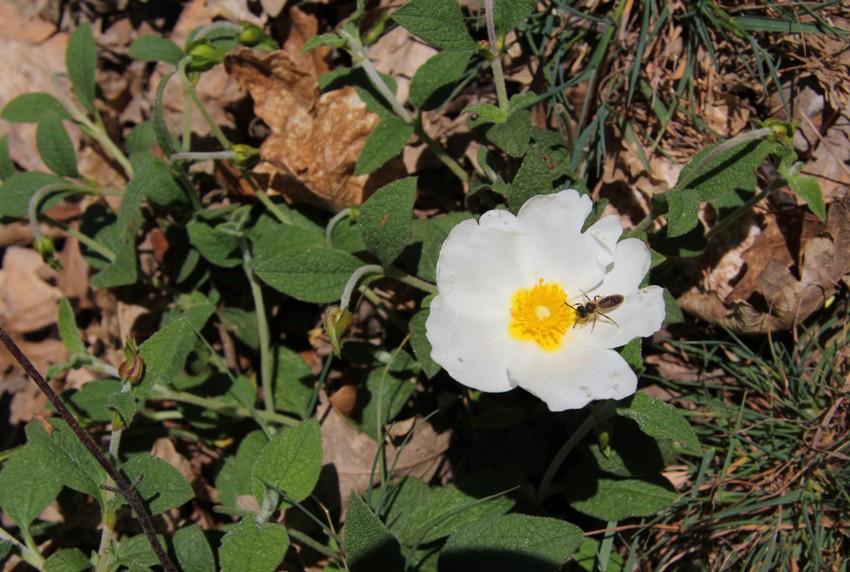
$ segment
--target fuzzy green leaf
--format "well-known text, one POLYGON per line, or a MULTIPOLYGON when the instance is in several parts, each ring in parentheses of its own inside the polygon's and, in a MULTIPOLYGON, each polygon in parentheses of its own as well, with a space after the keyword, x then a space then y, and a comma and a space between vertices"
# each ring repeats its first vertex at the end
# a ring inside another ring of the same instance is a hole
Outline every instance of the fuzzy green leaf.
POLYGON ((242 519, 236 527, 232 529, 224 536, 219 552, 219 559, 221 567, 221 572, 273 572, 282 561, 286 553, 289 541, 286 528, 280 524, 267 523, 260 525, 256 523, 253 517, 247 516, 242 519))
POLYGON ((15 123, 38 123, 43 117, 51 115, 61 119, 71 119, 70 115, 60 102, 52 95, 41 92, 33 92, 17 96, 4 106, 0 118, 15 123))
POLYGON ((494 17, 496 25, 497 34, 500 39, 504 39, 507 35, 519 25, 524 22, 534 9, 536 4, 536 0, 509 0, 495 3, 494 17))
POLYGON ((79 177, 77 166, 77 159, 75 149, 72 141, 60 119, 53 115, 45 115, 38 123, 36 134, 36 145, 44 164, 57 175, 75 178, 79 177))
POLYGON ((679 495, 668 481, 660 475, 656 475, 639 479, 611 477, 602 473, 590 471, 585 466, 583 470, 571 472, 566 478, 570 485, 564 493, 572 508, 590 516, 604 520, 621 520, 626 518, 652 515, 672 504, 679 495))
POLYGON ((307 420, 295 426, 279 432, 263 449, 253 469, 254 493, 258 500, 262 503, 263 489, 267 485, 282 492, 298 503, 308 496, 316 485, 322 465, 322 452, 321 433, 318 423, 314 420, 307 420))
POLYGON ((140 382, 133 387, 133 393, 138 400, 143 401, 155 383, 168 385, 173 377, 181 370, 195 342, 196 334, 186 319, 180 319, 163 328, 143 343, 139 349, 139 353, 145 364, 144 374, 140 382))
POLYGON ((44 456, 47 450, 31 443, 16 451, 3 465, 0 475, 0 509, 26 531, 30 525, 57 496, 64 485, 53 472, 55 465, 49 462, 44 456))
POLYGON ((215 557, 203 531, 197 524, 191 524, 178 530, 173 537, 174 551, 182 572, 215 572, 215 557))
POLYGON ((412 105, 418 109, 425 111, 437 109, 448 99, 456 83, 462 76, 472 55, 471 51, 454 52, 450 51, 438 52, 417 69, 411 81, 409 91, 409 99, 412 105))
POLYGON ((345 548, 347 561, 351 572, 374 572, 379 570, 383 572, 402 572, 404 568, 404 560, 399 542, 389 531, 355 491, 351 491, 348 501, 348 510, 344 527, 345 535, 345 548))
POLYGON ((201 254, 205 259, 218 266, 225 268, 232 268, 243 263, 238 237, 220 231, 207 221, 195 219, 187 223, 187 230, 191 243, 201 254))
POLYGON ((298 353, 284 346, 279 346, 275 355, 274 374, 275 383, 274 396, 275 409, 278 411, 291 412, 303 417, 308 416, 307 408, 311 400, 316 380, 307 363, 298 353))
POLYGON ((455 532, 448 540, 440 554, 439 567, 440 572, 504 572, 521 570, 548 571, 557 572, 565 561, 578 548, 583 535, 579 528, 563 520, 519 514, 511 514, 482 519, 455 532))
POLYGON ((106 483, 106 473, 64 421, 58 418, 52 418, 51 423, 55 428, 51 434, 38 422, 32 422, 25 427, 29 444, 37 449, 42 460, 49 465, 51 471, 65 486, 91 496, 103 503, 104 491, 99 487, 106 483))
POLYGON ((631 419, 637 422, 642 431, 651 436, 671 439, 680 442, 694 451, 701 451, 701 447, 694 431, 681 412, 671 405, 638 391, 629 401, 627 407, 616 408, 618 414, 631 419))
MULTIPOLYGON (((69 184, 66 180, 51 174, 39 172, 20 172, 6 179, 0 187, 0 216, 5 216, 23 219, 28 217, 28 206, 31 199, 39 189, 48 185, 63 184, 69 184)), ((50 194, 39 203, 39 212, 50 208, 56 204, 64 197, 71 194, 67 191, 58 191, 50 194)))
POLYGON ((254 266, 256 274, 267 284, 277 290, 304 302, 324 303, 331 302, 339 299, 347 282, 355 270, 364 265, 361 261, 347 253, 339 250, 322 248, 310 248, 302 250, 284 253, 276 257, 259 261, 254 266))
POLYGON ((92 568, 93 566, 89 558, 80 550, 75 548, 64 549, 51 555, 44 563, 44 572, 83 572, 92 568))
POLYGON ((524 158, 516 175, 510 186, 508 198, 512 212, 516 213, 525 202, 532 197, 538 195, 549 194, 553 192, 551 175, 542 149, 535 145, 529 151, 524 158))
POLYGON ((132 483, 141 477, 137 488, 142 498, 152 515, 157 515, 165 511, 182 505, 194 496, 192 489, 181 473, 174 467, 164 460, 154 456, 144 455, 133 458, 123 465, 122 469, 132 483))
POLYGON ((511 157, 521 157, 526 153, 532 132, 531 115, 529 111, 525 110, 521 110, 510 114, 505 122, 496 124, 489 128, 486 134, 487 139, 511 157))
POLYGON ((801 176, 797 175, 790 178, 788 182, 791 190, 798 196, 806 202, 812 212, 822 221, 826 219, 826 211, 823 194, 818 180, 812 177, 801 176))
POLYGON ((9 145, 8 134, 3 134, 0 138, 0 181, 5 181, 16 173, 16 169, 10 154, 9 145))
POLYGON ((414 130, 413 126, 395 116, 391 116, 381 120, 380 122, 369 135, 357 160, 355 168, 355 176, 364 175, 375 171, 401 153, 414 130))
POLYGON ((176 72, 170 72, 162 77, 157 87, 154 103, 152 109, 152 119, 154 128, 154 132, 157 144, 164 155, 168 158, 175 154, 176 150, 174 146, 174 141, 172 136, 165 121, 163 109, 163 95, 168 82, 176 72))
POLYGON ((384 425, 392 420, 400 411, 412 394, 416 386, 416 378, 419 368, 417 363, 406 351, 400 350, 394 353, 392 361, 388 365, 377 367, 370 372, 364 389, 362 385, 358 401, 364 403, 362 413, 362 430, 377 440, 380 440, 384 425))
POLYGON ((162 61, 176 66, 186 55, 184 51, 175 43, 156 34, 149 34, 136 38, 131 44, 128 51, 130 56, 138 60, 149 62, 155 62, 162 61))
POLYGON ((391 14, 392 18, 400 25, 424 41, 438 48, 453 51, 467 51, 476 49, 477 45, 466 28, 460 8, 457 0, 412 0, 391 14))
POLYGON ((78 100, 91 114, 95 113, 94 103, 96 88, 96 71, 97 59, 96 48, 90 23, 83 23, 75 30, 69 39, 66 54, 66 65, 69 77, 72 83, 74 92, 78 100))
POLYGON ((252 494, 252 472, 257 459, 265 446, 269 441, 261 431, 255 431, 245 436, 239 445, 236 455, 229 456, 224 459, 224 464, 215 479, 216 488, 219 492, 219 497, 222 505, 235 508, 238 496, 252 494))
POLYGON ((58 316, 58 328, 60 337, 69 353, 74 354, 86 354, 87 350, 77 325, 75 315, 70 303, 67 298, 63 297, 60 301, 58 316))
POLYGON ((384 265, 388 265, 401 253, 409 236, 413 207, 415 201, 417 181, 416 177, 408 177, 393 182, 379 189, 365 202, 361 208, 358 220, 364 244, 372 252, 377 255, 384 265))
POLYGON ((425 325, 429 314, 429 309, 423 309, 412 317, 410 321, 410 340, 413 351, 423 370, 427 377, 431 378, 441 370, 441 366, 434 361, 431 356, 432 347, 426 335, 425 325))
POLYGON ((107 405, 112 397, 121 391, 121 382, 116 379, 100 379, 87 382, 78 390, 69 390, 62 394, 63 399, 72 411, 77 414, 94 421, 104 422, 112 420, 107 405))
POLYGON ((138 403, 133 393, 129 391, 118 391, 107 397, 105 405, 108 410, 116 412, 121 418, 126 427, 131 427, 138 403))

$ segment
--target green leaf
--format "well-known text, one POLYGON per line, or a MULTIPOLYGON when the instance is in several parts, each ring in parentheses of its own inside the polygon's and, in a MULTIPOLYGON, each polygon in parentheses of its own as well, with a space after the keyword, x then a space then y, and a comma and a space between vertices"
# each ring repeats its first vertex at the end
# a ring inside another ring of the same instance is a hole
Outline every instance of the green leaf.
POLYGON ((53 472, 55 465, 44 458, 45 448, 31 444, 27 444, 12 455, 3 465, 0 475, 0 509, 25 531, 29 531, 29 526, 58 495, 64 485, 53 472))
POLYGON ((395 538, 354 490, 349 495, 347 515, 344 527, 345 535, 345 547, 346 559, 351 572, 403 572, 405 568, 404 562, 399 541, 395 538))
POLYGON ((484 103, 468 106, 461 111, 478 117, 470 118, 470 127, 473 128, 488 123, 502 124, 506 122, 508 118, 508 113, 495 105, 484 103))
POLYGON ((437 53, 417 69, 411 81, 409 91, 409 99, 411 104, 418 109, 425 111, 434 110, 447 101, 456 83, 462 76, 472 55, 471 51, 454 52, 446 51, 437 53))
POLYGON ((823 194, 817 179, 798 175, 790 178, 788 182, 791 190, 798 196, 806 202, 812 212, 822 221, 826 219, 826 212, 823 194))
POLYGON ((255 267, 255 272, 266 284, 279 291, 305 302, 324 303, 331 302, 339 299, 347 282, 355 270, 364 265, 361 261, 347 253, 339 250, 320 248, 311 248, 282 254, 274 258, 258 261, 255 267))
POLYGON ((184 51, 175 43, 156 34, 149 34, 136 38, 131 44, 128 51, 130 56, 138 60, 150 62, 155 62, 162 61, 176 66, 186 55, 184 51))
MULTIPOLYGON (((587 536, 582 542, 578 550, 573 557, 576 564, 588 572, 599 572, 601 564, 598 564, 601 545, 601 541, 587 536)), ((622 557, 616 551, 610 552, 607 566, 604 572, 625 572, 626 568, 622 557)))
MULTIPOLYGON (((157 566, 160 562, 156 554, 152 548, 144 534, 138 534, 131 537, 123 537, 120 542, 116 552, 116 556, 119 564, 126 566, 130 569, 126 572, 134 572, 137 570, 146 570, 150 567, 157 566)), ((163 538, 158 535, 159 543, 164 546, 163 538)))
POLYGON ((362 386, 358 402, 365 402, 362 412, 362 430, 380 442, 384 425, 390 422, 398 414, 412 394, 416 386, 416 378, 419 368, 415 360, 406 351, 398 350, 393 354, 392 361, 387 365, 375 368, 370 372, 364 390, 362 386))
MULTIPOLYGON (((33 195, 43 187, 48 185, 69 184, 66 180, 51 174, 39 172, 20 172, 6 179, 0 187, 0 216, 4 216, 23 219, 28 217, 28 206, 33 195)), ((72 193, 66 191, 52 193, 39 203, 39 212, 50 208, 59 202, 62 198, 72 193)))
POLYGON ((409 324, 410 330, 410 341, 413 351, 423 370, 427 377, 431 378, 441 370, 441 366, 434 361, 431 356, 432 347, 426 335, 425 324, 429 314, 429 309, 423 309, 412 317, 409 324))
POLYGON ((262 502, 263 490, 266 484, 284 493, 295 502, 300 502, 312 492, 317 482, 322 465, 322 453, 321 432, 317 421, 311 419, 279 432, 263 449, 253 469, 254 487, 255 496, 262 502))
POLYGON ((51 555, 44 563, 44 572, 83 572, 94 567, 89 559, 81 550, 74 548, 61 550, 51 555))
POLYGON ((107 405, 111 397, 121 391, 121 382, 116 379, 100 379, 85 383, 80 389, 67 391, 62 394, 63 399, 74 412, 93 421, 104 422, 112 420, 107 405))
POLYGON ((191 244, 198 250, 205 259, 218 266, 225 268, 232 268, 243 263, 238 237, 222 232, 206 221, 196 219, 188 222, 187 229, 191 244))
POLYGON ((60 301, 59 305, 58 320, 58 328, 60 337, 69 353, 74 354, 86 354, 87 350, 79 330, 77 326, 74 311, 68 299, 64 297, 60 301))
POLYGON ((414 131, 414 127, 396 116, 391 116, 381 120, 369 135, 357 160, 355 168, 355 176, 365 175, 374 172, 388 161, 401 153, 414 131))
POLYGON ((752 191, 756 185, 755 171, 770 154, 779 150, 779 144, 766 140, 747 141, 733 146, 719 153, 715 151, 721 143, 710 146, 694 156, 683 169, 674 188, 658 196, 657 201, 666 201, 669 209, 668 220, 668 238, 682 236, 697 226, 699 209, 702 202, 714 200, 738 189, 752 191))
POLYGON ((496 124, 489 128, 486 134, 487 139, 511 157, 521 157, 526 153, 532 132, 531 115, 529 111, 525 110, 520 110, 509 115, 505 123, 496 124))
POLYGON ((194 496, 192 489, 181 473, 174 467, 162 459, 149 455, 141 455, 133 458, 122 466, 123 471, 132 483, 142 477, 137 487, 139 493, 152 515, 157 515, 165 511, 182 505, 194 496))
POLYGON ((664 322, 669 325, 683 323, 684 321, 684 315, 682 310, 670 292, 665 288, 663 293, 665 304, 665 308, 666 314, 664 322))
POLYGON ((36 123, 46 116, 51 115, 61 119, 71 119, 70 115, 61 103, 52 95, 41 92, 33 92, 17 96, 4 106, 0 118, 15 123, 36 123))
POLYGON ((144 190, 144 198, 158 206, 174 208, 178 206, 188 204, 189 200, 184 190, 176 180, 169 164, 147 152, 133 155, 133 165, 137 172, 143 172, 145 176, 146 186, 144 190))
POLYGON ((252 516, 246 516, 239 523, 224 536, 219 552, 219 558, 222 572, 273 572, 283 560, 288 547, 288 534, 286 529, 283 525, 268 523, 258 525, 252 516))
POLYGON ((322 247, 325 243, 325 235, 318 226, 313 225, 306 227, 295 224, 287 225, 281 224, 276 218, 263 214, 258 220, 256 224, 245 232, 252 243, 252 254, 257 264, 261 264, 265 261, 279 256, 286 252, 314 247, 322 247))
POLYGON ((642 354, 642 338, 636 338, 627 343, 625 346, 619 349, 620 354, 631 368, 639 375, 644 372, 644 368, 642 354))
POLYGON ((417 181, 416 177, 408 177, 393 182, 379 189, 362 205, 358 219, 364 244, 372 252, 377 255, 384 265, 389 265, 402 251, 409 236, 413 207, 415 201, 417 181))
POLYGON ((256 312, 247 311, 240 308, 232 307, 224 307, 219 309, 217 313, 223 325, 227 331, 232 333, 240 340, 253 349, 259 350, 259 342, 258 325, 256 312))
POLYGON ((0 139, 0 181, 5 181, 16 173, 16 169, 10 154, 9 147, 8 134, 4 134, 0 139))
POLYGON ((681 412, 671 405, 638 391, 627 403, 627 407, 616 408, 618 414, 636 421, 643 432, 654 437, 661 437, 678 441, 695 452, 701 452, 701 447, 694 431, 681 412))
POLYGON ((128 154, 144 153, 151 154, 155 140, 153 121, 147 120, 139 123, 131 130, 125 142, 125 146, 128 154))
POLYGON ((222 505, 235 508, 238 496, 253 494, 252 487, 252 472, 257 459, 265 446, 269 441, 263 433, 259 430, 250 433, 244 437, 239 445, 236 455, 224 458, 224 464, 215 479, 215 485, 222 505))
POLYGON ((78 100, 91 114, 95 114, 94 102, 96 89, 96 74, 97 57, 95 44, 90 24, 83 22, 73 33, 69 39, 66 54, 66 65, 69 77, 72 83, 74 92, 78 100))
POLYGON ((115 411, 121 418, 126 427, 130 427, 132 423, 138 404, 136 398, 132 392, 128 391, 117 391, 108 397, 106 401, 106 408, 111 411, 115 411))
POLYGON ((158 85, 152 110, 152 118, 157 144, 165 157, 169 158, 176 153, 174 146, 172 136, 164 119, 163 106, 163 95, 168 82, 175 72, 170 72, 162 77, 158 85))
POLYGON ((659 475, 635 479, 628 479, 611 477, 601 473, 595 473, 580 465, 578 469, 568 474, 566 480, 569 484, 565 491, 565 495, 572 508, 590 516, 604 520, 621 520, 626 518, 653 515, 673 503, 679 495, 666 479, 659 475))
POLYGON ((36 145, 42 160, 49 169, 58 175, 75 178, 79 177, 76 154, 74 146, 60 119, 53 115, 45 115, 38 123, 36 134, 36 145))
POLYGON ((468 51, 477 49, 477 45, 466 28, 460 8, 457 0, 412 0, 391 14, 393 20, 416 36, 438 48, 451 51, 468 51))
POLYGON ((308 416, 307 408, 311 400, 316 380, 307 362, 296 352, 284 346, 279 346, 275 355, 274 374, 275 383, 274 396, 275 410, 294 413, 302 417, 308 416))
POLYGON ((460 211, 426 220, 415 219, 411 221, 411 237, 402 254, 402 258, 407 266, 415 269, 414 274, 425 281, 436 282, 436 268, 442 246, 450 231, 459 222, 473 217, 469 212, 460 211))
POLYGON ((508 200, 512 212, 517 213, 522 205, 533 196, 553 193, 551 175, 542 149, 538 146, 534 146, 527 153, 514 179, 510 185, 508 200))
POLYGON ((453 485, 431 488, 419 479, 408 477, 401 481, 391 490, 388 501, 385 521, 390 530, 405 546, 413 546, 417 544, 426 544, 445 537, 483 518, 498 516, 510 510, 514 503, 506 497, 498 497, 482 500, 465 492, 453 485))
POLYGON ((301 53, 304 54, 318 47, 325 46, 331 47, 336 49, 341 48, 346 45, 346 41, 337 34, 330 33, 326 33, 313 36, 302 46, 301 53))
POLYGON ((172 538, 175 553, 182 572, 215 572, 215 557, 203 531, 197 524, 191 524, 178 530, 172 538))
POLYGON ((578 547, 582 538, 581 530, 570 523, 557 519, 517 514, 512 514, 482 519, 459 530, 450 536, 440 554, 439 563, 439 572, 503 572, 523 570, 542 572, 549 570, 557 572, 565 561, 578 547))
POLYGON ((50 466, 50 470, 65 486, 91 496, 102 503, 104 492, 100 487, 106 483, 106 473, 64 421, 58 418, 51 418, 51 424, 56 428, 50 433, 38 422, 31 422, 26 428, 28 442, 37 449, 42 460, 50 466))
POLYGON ((186 319, 180 319, 157 332, 141 345, 139 352, 145 364, 145 369, 142 379, 133 388, 133 392, 137 399, 144 401, 154 384, 158 383, 168 385, 171 379, 181 370, 195 342, 196 334, 186 319))
POLYGON ((498 38, 503 40, 507 35, 519 25, 524 22, 534 9, 536 4, 536 0, 510 0, 510 1, 495 2, 494 16, 498 38))

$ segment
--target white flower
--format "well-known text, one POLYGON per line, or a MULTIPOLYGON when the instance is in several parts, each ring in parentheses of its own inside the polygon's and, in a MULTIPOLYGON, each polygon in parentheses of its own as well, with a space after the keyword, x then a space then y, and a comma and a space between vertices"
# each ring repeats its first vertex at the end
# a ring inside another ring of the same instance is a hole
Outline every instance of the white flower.
POLYGON ((666 312, 661 287, 638 288, 650 266, 650 252, 640 239, 618 240, 623 230, 616 217, 602 217, 584 232, 580 231, 592 207, 590 198, 568 189, 557 194, 533 197, 524 204, 517 216, 499 209, 485 213, 479 221, 465 220, 452 229, 442 248, 437 267, 438 294, 432 301, 426 329, 434 360, 461 384, 486 392, 506 392, 518 386, 544 400, 552 411, 579 408, 596 399, 621 399, 636 391, 637 376, 615 349, 638 337, 648 336, 659 330, 666 312), (589 313, 594 301, 614 308, 589 313))

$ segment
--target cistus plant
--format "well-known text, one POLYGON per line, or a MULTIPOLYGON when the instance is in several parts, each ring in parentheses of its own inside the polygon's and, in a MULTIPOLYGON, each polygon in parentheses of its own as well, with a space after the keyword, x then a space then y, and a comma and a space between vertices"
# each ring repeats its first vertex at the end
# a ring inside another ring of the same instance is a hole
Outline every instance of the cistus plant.
MULTIPOLYGON (((96 345, 81 336, 82 317, 67 298, 59 305, 58 332, 70 356, 46 372, 49 381, 78 368, 99 376, 78 389, 50 395, 57 416, 27 425, 25 444, 4 455, 0 472, 1 558, 14 557, 39 570, 167 570, 269 572, 279 569, 386 571, 558 570, 577 550, 580 567, 615 570, 617 523, 656 516, 696 491, 675 486, 661 473, 679 458, 704 459, 707 454, 681 410, 638 389, 643 375, 642 340, 683 317, 653 273, 670 256, 693 256, 759 199, 786 185, 822 219, 828 215, 817 183, 802 175, 791 143, 793 124, 769 119, 741 135, 706 146, 684 166, 674 187, 654 197, 644 219, 629 227, 591 198, 586 179, 600 155, 590 136, 605 130, 606 107, 580 112, 578 137, 546 129, 533 119, 531 108, 566 114, 558 89, 538 92, 506 81, 503 61, 518 37, 535 37, 531 26, 568 8, 525 0, 486 0, 472 16, 455 0, 414 0, 376 16, 359 0, 346 20, 305 42, 303 51, 334 49, 343 64, 298 90, 354 90, 357 112, 376 116, 343 178, 384 180, 333 213, 289 200, 274 188, 275 177, 296 181, 299 191, 315 192, 284 159, 272 158, 270 149, 229 140, 195 90, 201 75, 219 66, 244 66, 281 82, 276 41, 256 25, 221 22, 195 30, 183 47, 154 34, 132 43, 130 56, 169 68, 157 87, 150 120, 135 126, 123 142, 110 140, 97 107, 96 45, 89 25, 79 25, 68 44, 68 89, 20 95, 1 111, 7 121, 37 123, 36 144, 48 172, 18 172, 4 137, 0 151, 0 217, 30 222, 34 249, 58 272, 57 242, 40 231, 44 223, 75 239, 92 270, 90 285, 122 297, 144 291, 158 306, 153 330, 135 332, 141 341, 110 338, 96 345), (396 25, 434 48, 434 54, 412 75, 407 102, 399 100, 395 79, 377 71, 367 49, 396 25), (492 98, 462 108, 478 151, 465 157, 428 135, 425 114, 447 114, 473 79, 494 89, 492 98), (154 433, 212 452, 211 495, 190 486, 182 472, 148 451, 154 433), (100 537, 49 543, 58 525, 39 516, 57 497, 61 506, 84 499, 93 506, 100 537), (122 170, 123 187, 111 188, 83 176, 63 122, 72 122, 122 170), (444 184, 389 168, 415 138, 439 161, 444 184), (184 103, 182 133, 172 134, 163 109, 165 88, 179 81, 184 103), (196 111, 207 121, 219 150, 196 149, 189 116, 196 111), (699 222, 704 207, 724 201, 735 209, 706 234, 699 222), (49 216, 52 206, 86 196, 79 221, 61 222, 49 216), (443 469, 415 472, 408 461, 429 447, 443 469), (777 167, 759 194, 755 172, 767 161, 777 167), (452 208, 430 217, 417 208, 424 198, 452 208), (125 357, 113 364, 103 343, 125 357), (153 256, 143 241, 154 235, 158 246, 153 256), (353 407, 340 405, 353 386, 353 407)), ((617 1, 604 25, 608 46, 626 3, 617 1)), ((0 336, 34 379, 45 381, 2 330, 0 336)))

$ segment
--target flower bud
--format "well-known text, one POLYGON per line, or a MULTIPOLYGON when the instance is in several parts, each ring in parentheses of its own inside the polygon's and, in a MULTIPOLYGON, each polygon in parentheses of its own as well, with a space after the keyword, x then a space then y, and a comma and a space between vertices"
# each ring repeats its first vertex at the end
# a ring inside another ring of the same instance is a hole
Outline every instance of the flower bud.
POLYGON ((249 47, 254 47, 266 38, 266 35, 261 28, 253 24, 246 22, 242 22, 242 28, 237 37, 238 42, 242 45, 249 47))
POLYGON ((225 54, 223 50, 218 49, 211 45, 206 43, 198 43, 189 50, 189 54, 191 58, 191 62, 187 66, 187 71, 196 72, 200 72, 207 71, 216 65, 223 62, 225 54))
POLYGON ((144 372, 144 362, 140 355, 134 338, 127 339, 124 349, 125 361, 120 364, 118 369, 121 380, 133 384, 138 383, 144 372))
POLYGON ((324 317, 324 328, 329 338, 333 348, 334 354, 338 357, 340 356, 343 336, 347 333, 353 321, 353 316, 348 308, 341 309, 337 306, 333 306, 328 309, 324 317))

